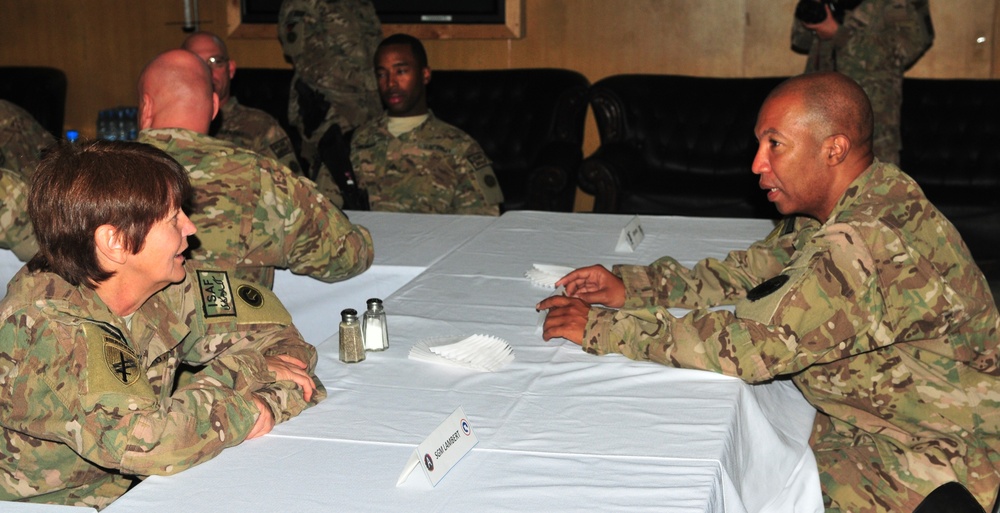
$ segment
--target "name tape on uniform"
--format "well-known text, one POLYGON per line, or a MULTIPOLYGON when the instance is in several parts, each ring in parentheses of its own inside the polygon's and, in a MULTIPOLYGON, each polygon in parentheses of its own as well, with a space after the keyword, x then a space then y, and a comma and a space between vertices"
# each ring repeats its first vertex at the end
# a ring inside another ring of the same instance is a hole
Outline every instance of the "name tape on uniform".
POLYGON ((638 216, 634 216, 625 226, 622 230, 615 249, 616 252, 633 252, 642 241, 644 237, 644 233, 638 216))
POLYGON ((407 462, 403 471, 397 480, 396 486, 400 486, 419 464, 432 486, 436 486, 445 475, 474 447, 478 444, 478 439, 462 407, 459 407, 426 438, 415 450, 407 462))

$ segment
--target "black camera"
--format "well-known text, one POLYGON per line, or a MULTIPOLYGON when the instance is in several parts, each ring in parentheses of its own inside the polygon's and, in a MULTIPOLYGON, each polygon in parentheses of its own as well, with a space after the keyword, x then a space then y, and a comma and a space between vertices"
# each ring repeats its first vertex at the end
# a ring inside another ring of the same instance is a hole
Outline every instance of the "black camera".
POLYGON ((836 21, 842 25, 845 12, 858 6, 862 0, 799 0, 795 10, 795 17, 803 22, 807 24, 815 24, 823 21, 827 18, 825 7, 829 5, 831 13, 836 21))

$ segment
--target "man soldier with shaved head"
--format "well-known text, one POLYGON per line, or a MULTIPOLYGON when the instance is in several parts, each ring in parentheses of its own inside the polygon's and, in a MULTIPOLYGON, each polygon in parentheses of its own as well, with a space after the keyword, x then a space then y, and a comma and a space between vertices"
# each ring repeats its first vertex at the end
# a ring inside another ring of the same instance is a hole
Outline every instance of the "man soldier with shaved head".
POLYGON ((151 61, 143 71, 139 80, 139 122, 141 131, 137 140, 164 150, 188 169, 194 191, 191 219, 199 227, 198 244, 192 246, 192 263, 235 267, 239 277, 258 282, 268 287, 272 286, 274 268, 284 268, 328 282, 342 280, 365 271, 372 264, 373 250, 370 234, 364 227, 353 225, 342 212, 317 190, 313 181, 296 175, 276 161, 207 135, 209 125, 218 108, 218 95, 214 92, 210 68, 198 56, 185 49, 166 51, 151 61))

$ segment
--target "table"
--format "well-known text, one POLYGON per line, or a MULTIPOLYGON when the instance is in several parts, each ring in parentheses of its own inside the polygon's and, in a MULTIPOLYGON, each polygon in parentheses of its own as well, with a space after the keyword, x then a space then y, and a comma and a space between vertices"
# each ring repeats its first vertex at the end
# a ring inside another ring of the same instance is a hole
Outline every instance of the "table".
POLYGON ((817 471, 807 442, 814 411, 788 382, 754 386, 712 373, 672 368, 613 355, 595 357, 569 342, 542 342, 533 305, 551 292, 529 283, 523 276, 534 262, 578 266, 600 263, 647 263, 667 253, 689 264, 704 256, 720 257, 766 235, 771 225, 767 221, 660 217, 642 217, 646 238, 634 253, 615 253, 614 247, 627 216, 510 211, 499 218, 419 216, 379 213, 352 213, 352 220, 371 228, 376 246, 376 264, 362 276, 334 285, 280 272, 274 287, 305 335, 320 351, 317 373, 329 391, 328 399, 262 437, 224 451, 219 457, 172 477, 151 476, 105 510, 109 512, 177 510, 196 511, 574 511, 743 512, 822 511, 817 471), (413 449, 458 406, 463 406, 481 442, 433 489, 417 471, 398 488, 395 482, 413 449), (409 348, 424 338, 478 333, 500 336, 513 347, 517 360, 497 373, 477 373, 407 359, 409 348), (360 309, 369 295, 384 296, 391 348, 350 366, 337 360, 336 313, 346 305, 360 309))

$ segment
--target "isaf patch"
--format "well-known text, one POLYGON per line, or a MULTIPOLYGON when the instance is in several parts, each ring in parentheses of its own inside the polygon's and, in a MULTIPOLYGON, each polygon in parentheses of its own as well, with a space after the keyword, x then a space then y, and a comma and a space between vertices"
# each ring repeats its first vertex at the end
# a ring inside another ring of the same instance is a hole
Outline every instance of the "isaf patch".
POLYGON ((274 154, 280 158, 286 155, 293 153, 293 149, 290 140, 287 138, 283 138, 270 144, 270 148, 274 153, 274 154))
POLYGON ((224 271, 213 271, 197 270, 198 285, 201 293, 205 318, 230 316, 235 317, 237 313, 232 288, 228 274, 224 271))
POLYGON ((139 380, 139 364, 138 355, 126 344, 123 334, 109 327, 101 326, 102 330, 104 360, 112 374, 118 381, 127 386, 139 380))
POLYGON ((487 156, 482 152, 478 152, 473 154, 468 157, 469 162, 473 165, 473 169, 478 170, 489 166, 490 162, 487 156))

